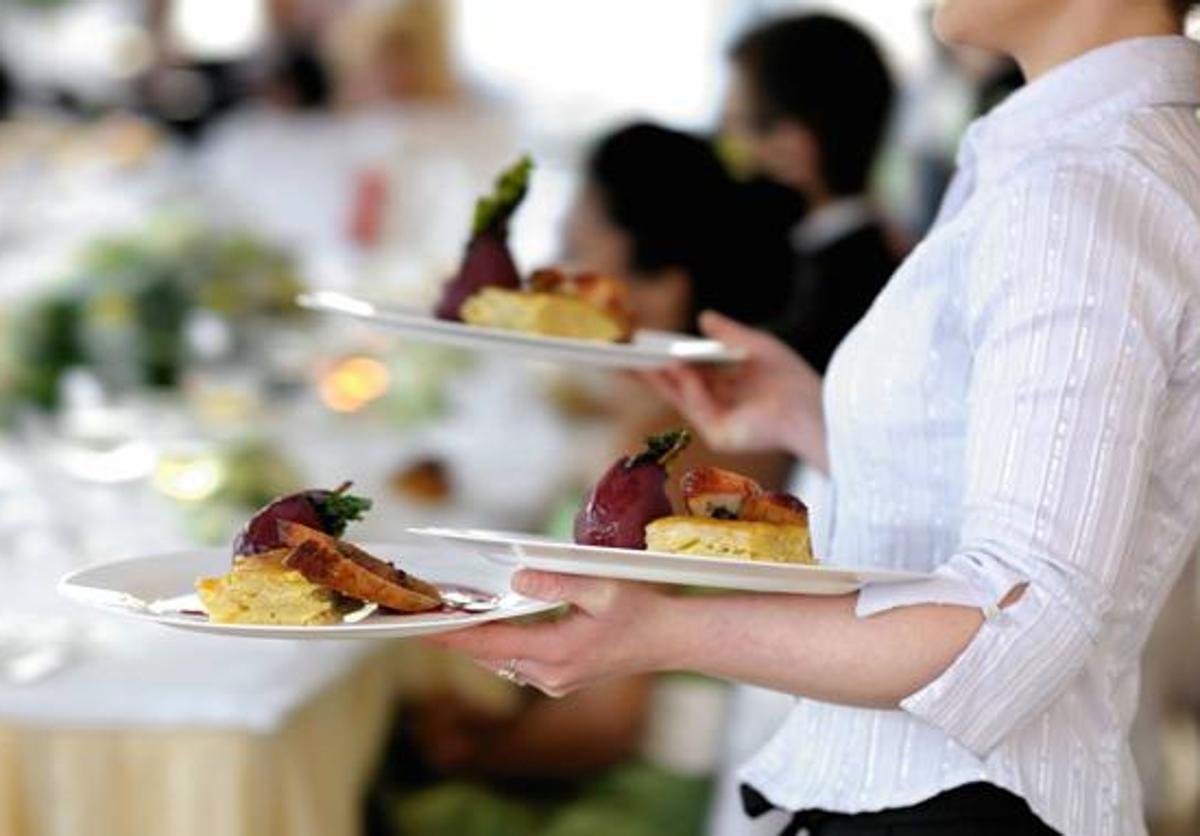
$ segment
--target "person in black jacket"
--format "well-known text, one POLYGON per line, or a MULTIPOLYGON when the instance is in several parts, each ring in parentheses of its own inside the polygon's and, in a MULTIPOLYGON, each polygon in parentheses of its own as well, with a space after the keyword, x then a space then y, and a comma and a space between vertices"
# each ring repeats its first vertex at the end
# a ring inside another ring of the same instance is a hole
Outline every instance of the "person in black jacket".
POLYGON ((3 61, 0 61, 0 120, 7 118, 15 97, 12 84, 3 61))
POLYGON ((770 21, 742 35, 729 51, 734 71, 725 109, 725 128, 763 174, 803 195, 810 209, 791 233, 792 244, 798 256, 790 302, 771 328, 818 370, 823 372, 839 342, 864 314, 897 265, 899 259, 866 199, 868 183, 887 125, 895 93, 893 81, 876 44, 856 26, 830 15, 810 14, 770 21))

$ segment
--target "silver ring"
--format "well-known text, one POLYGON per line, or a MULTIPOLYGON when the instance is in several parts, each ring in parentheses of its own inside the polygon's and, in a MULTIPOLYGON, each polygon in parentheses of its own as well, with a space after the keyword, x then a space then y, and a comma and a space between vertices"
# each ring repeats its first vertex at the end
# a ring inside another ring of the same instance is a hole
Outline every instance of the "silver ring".
POLYGON ((519 687, 524 686, 527 682, 518 670, 519 659, 511 658, 496 672, 499 677, 519 687))

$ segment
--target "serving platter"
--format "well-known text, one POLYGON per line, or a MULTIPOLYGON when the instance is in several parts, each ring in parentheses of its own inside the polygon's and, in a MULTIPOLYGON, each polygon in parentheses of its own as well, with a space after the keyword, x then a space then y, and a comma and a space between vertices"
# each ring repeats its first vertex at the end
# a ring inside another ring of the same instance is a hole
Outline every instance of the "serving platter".
POLYGON ((830 595, 849 593, 869 583, 903 583, 928 579, 929 575, 917 572, 871 568, 758 562, 722 557, 682 555, 659 552, 586 546, 534 535, 490 530, 425 527, 409 529, 410 533, 441 541, 455 550, 446 554, 448 559, 465 552, 477 555, 502 565, 567 574, 733 590, 830 595))
POLYGON ((403 638, 446 632, 490 621, 533 615, 555 609, 557 604, 531 600, 511 592, 509 583, 513 567, 489 563, 468 555, 454 560, 442 544, 417 541, 401 544, 364 544, 367 551, 445 589, 469 589, 495 598, 494 607, 485 612, 441 611, 417 614, 390 614, 369 607, 348 616, 342 624, 317 626, 232 625, 210 623, 192 589, 197 577, 225 574, 231 564, 228 549, 204 549, 140 556, 86 567, 68 574, 59 583, 60 593, 77 602, 117 615, 186 630, 252 638, 316 639, 373 638, 403 638))
POLYGON ((714 364, 737 362, 743 354, 717 341, 678 334, 642 329, 637 331, 631 343, 612 343, 544 336, 446 321, 435 317, 429 312, 415 307, 381 306, 356 296, 334 291, 319 291, 300 295, 296 300, 299 306, 310 310, 353 318, 400 334, 410 339, 490 353, 501 353, 542 361, 627 370, 653 369, 679 362, 714 364))

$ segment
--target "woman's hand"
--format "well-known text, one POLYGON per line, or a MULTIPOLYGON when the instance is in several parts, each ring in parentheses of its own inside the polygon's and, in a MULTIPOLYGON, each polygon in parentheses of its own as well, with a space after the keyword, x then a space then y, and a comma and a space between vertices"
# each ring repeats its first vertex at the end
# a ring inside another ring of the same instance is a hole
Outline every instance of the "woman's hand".
POLYGON ((654 586, 638 583, 563 575, 523 570, 513 576, 513 590, 532 599, 570 603, 573 610, 561 621, 523 626, 497 623, 439 635, 426 639, 432 644, 468 654, 493 671, 507 670, 546 694, 557 697, 606 678, 664 669, 671 666, 671 623, 666 613, 673 599, 654 586))
POLYGON ((821 596, 751 593, 716 596, 674 596, 648 584, 545 573, 522 570, 513 577, 513 590, 534 599, 571 602, 573 609, 563 621, 529 625, 489 624, 427 638, 432 644, 468 654, 496 673, 504 671, 552 696, 561 696, 606 678, 636 673, 687 670, 835 703, 889 709, 942 673, 966 646, 983 621, 979 608, 947 605, 917 605, 897 608, 863 619, 855 615, 855 595, 821 596))
POLYGON ((712 448, 725 452, 786 450, 828 473, 821 395, 822 378, 802 359, 777 339, 713 312, 705 312, 699 323, 705 334, 745 353, 745 360, 729 367, 709 368, 681 365, 642 374, 642 378, 684 415, 712 448))

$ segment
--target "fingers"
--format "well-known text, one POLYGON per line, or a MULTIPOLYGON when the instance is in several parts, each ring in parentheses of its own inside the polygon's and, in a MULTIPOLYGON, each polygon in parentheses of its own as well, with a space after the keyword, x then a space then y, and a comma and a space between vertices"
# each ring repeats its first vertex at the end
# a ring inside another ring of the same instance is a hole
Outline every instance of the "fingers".
POLYGON ((699 370, 685 366, 671 369, 665 373, 672 377, 672 381, 679 394, 679 400, 677 405, 692 424, 706 434, 721 421, 722 407, 716 399, 710 386, 708 378, 699 370))
POLYGON ((749 443, 744 426, 724 404, 736 400, 736 382, 721 374, 707 374, 702 370, 686 366, 669 367, 647 375, 647 379, 652 387, 678 410, 712 447, 719 450, 739 450, 749 443))
POLYGON ((712 310, 707 310, 700 315, 699 322, 701 332, 707 336, 732 347, 744 348, 752 354, 759 355, 772 352, 783 345, 772 336, 761 330, 750 327, 712 310))
POLYGON ((518 665, 517 671, 523 682, 528 685, 537 689, 547 696, 554 698, 561 698, 574 690, 577 686, 574 676, 570 674, 565 666, 559 665, 549 665, 533 660, 521 660, 518 665))
POLYGON ((598 612, 608 605, 617 593, 617 586, 614 581, 603 579, 528 570, 521 570, 514 574, 511 585, 514 591, 529 598, 544 601, 569 603, 588 613, 598 612))
POLYGON ((650 370, 636 373, 641 381, 643 382, 662 399, 677 407, 680 396, 678 388, 675 384, 674 379, 666 370, 650 370))
POLYGON ((463 653, 481 660, 533 659, 550 663, 557 662, 564 646, 561 632, 565 626, 563 622, 521 626, 495 623, 429 636, 424 639, 427 643, 441 648, 463 653))

